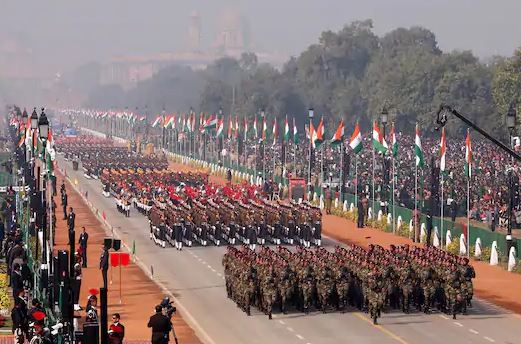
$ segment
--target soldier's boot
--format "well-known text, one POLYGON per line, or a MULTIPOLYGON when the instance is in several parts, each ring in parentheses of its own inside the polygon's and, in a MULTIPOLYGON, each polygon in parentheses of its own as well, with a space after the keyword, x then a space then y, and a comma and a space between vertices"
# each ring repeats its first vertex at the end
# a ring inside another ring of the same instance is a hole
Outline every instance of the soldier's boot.
POLYGON ((268 314, 269 321, 270 320, 272 320, 272 314, 271 310, 268 314))
POLYGON ((377 319, 377 315, 375 314, 373 317, 373 323, 374 325, 378 325, 377 319))
POLYGON ((247 316, 250 316, 251 314, 250 306, 249 304, 246 308, 246 312, 247 316))

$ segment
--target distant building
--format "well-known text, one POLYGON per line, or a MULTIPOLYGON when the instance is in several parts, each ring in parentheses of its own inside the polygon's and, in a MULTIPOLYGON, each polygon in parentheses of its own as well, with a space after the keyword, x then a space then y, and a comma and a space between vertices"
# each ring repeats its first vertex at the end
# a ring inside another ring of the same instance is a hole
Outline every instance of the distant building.
MULTIPOLYGON (((188 66, 194 69, 203 69, 215 60, 225 56, 240 58, 242 53, 251 51, 249 22, 234 9, 222 11, 216 36, 211 51, 207 51, 201 46, 202 28, 202 20, 199 14, 195 11, 191 13, 187 33, 188 48, 186 52, 173 52, 157 54, 150 56, 125 56, 114 58, 102 65, 100 81, 101 85, 116 84, 128 89, 135 87, 138 82, 151 78, 160 70, 171 65, 177 65, 188 66)), ((260 62, 266 62, 280 67, 287 59, 287 55, 261 52, 256 52, 260 62)))

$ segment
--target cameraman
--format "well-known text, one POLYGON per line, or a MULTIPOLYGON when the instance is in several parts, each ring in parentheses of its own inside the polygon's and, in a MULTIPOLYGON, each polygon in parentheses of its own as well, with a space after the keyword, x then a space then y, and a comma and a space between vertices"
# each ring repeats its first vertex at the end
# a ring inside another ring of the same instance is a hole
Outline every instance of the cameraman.
POLYGON ((152 328, 152 344, 168 344, 169 340, 169 333, 172 328, 172 324, 170 320, 167 316, 163 315, 162 312, 163 307, 161 305, 157 305, 155 308, 156 313, 150 317, 147 327, 152 328))

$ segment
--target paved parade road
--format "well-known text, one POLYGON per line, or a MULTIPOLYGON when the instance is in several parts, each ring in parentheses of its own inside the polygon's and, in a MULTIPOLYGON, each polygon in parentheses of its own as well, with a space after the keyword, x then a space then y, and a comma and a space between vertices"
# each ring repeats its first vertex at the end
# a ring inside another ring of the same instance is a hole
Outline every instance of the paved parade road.
MULTIPOLYGON (((204 247, 184 248, 182 252, 171 248, 161 249, 149 239, 148 219, 132 209, 130 218, 123 217, 117 210, 113 198, 105 198, 102 194, 100 181, 84 179, 83 171, 73 171, 70 163, 66 162, 59 156, 59 165, 64 168, 73 183, 77 180, 76 188, 88 193, 88 200, 101 212, 105 212, 107 221, 129 246, 136 245, 136 255, 149 274, 152 269, 154 279, 166 287, 176 298, 177 305, 186 321, 190 324, 204 343, 274 343, 325 344, 352 343, 521 343, 521 337, 518 331, 521 325, 521 317, 481 300, 476 300, 468 316, 461 316, 455 321, 442 314, 425 315, 420 313, 407 315, 399 312, 382 315, 379 320, 380 326, 374 326, 365 314, 355 311, 345 313, 333 312, 325 315, 317 311, 308 315, 299 313, 275 314, 272 321, 252 307, 252 316, 248 317, 226 297, 221 261, 225 247, 204 247)), ((335 241, 326 239, 324 245, 328 247, 340 244, 335 241)), ((144 312, 152 312, 152 306, 146 305, 151 309, 143 309, 144 312)))

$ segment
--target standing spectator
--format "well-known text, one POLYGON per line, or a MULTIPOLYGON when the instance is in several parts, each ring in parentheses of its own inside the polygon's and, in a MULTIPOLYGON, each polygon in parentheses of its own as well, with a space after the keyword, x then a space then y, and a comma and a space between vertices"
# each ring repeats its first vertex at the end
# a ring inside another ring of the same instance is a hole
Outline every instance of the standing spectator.
POLYGON ((64 215, 63 216, 63 220, 67 220, 67 194, 64 190, 64 192, 62 192, 61 199, 63 210, 64 215))
POLYGON ((27 315, 27 310, 23 308, 23 304, 19 303, 16 303, 11 312, 12 326, 12 331, 15 337, 15 344, 23 344, 25 341, 25 336, 27 332, 28 328, 27 315))
POLYGON ((79 305, 79 300, 81 287, 82 277, 82 270, 81 261, 82 261, 81 257, 77 254, 76 255, 76 261, 74 266, 73 275, 73 293, 74 309, 76 310, 80 310, 81 308, 79 305))
POLYGON ((326 214, 331 214, 331 210, 333 198, 333 193, 328 184, 324 193, 325 195, 326 214))
POLYGON ((97 298, 96 294, 98 293, 98 290, 94 289, 89 290, 89 295, 87 303, 85 308, 86 316, 86 322, 98 322, 97 303, 97 298))
POLYGON ((13 267, 10 280, 11 281, 11 285, 13 292, 13 298, 16 299, 19 293, 19 292, 23 290, 23 279, 22 277, 20 264, 16 263, 12 265, 14 266, 13 267))
POLYGON ((38 324, 44 325, 44 322, 42 317, 36 312, 43 312, 45 315, 45 311, 40 302, 38 299, 34 298, 32 301, 32 306, 30 310, 28 312, 28 318, 29 322, 40 323, 38 324))
POLYGON ((110 325, 108 333, 109 335, 109 343, 114 344, 122 344, 123 342, 124 337, 125 333, 125 328, 120 322, 120 313, 116 313, 112 315, 112 319, 113 323, 110 325))
POLYGON ((363 194, 358 198, 357 207, 357 228, 363 228, 364 226, 365 211, 364 208, 364 196, 363 194))
POLYGON ((85 227, 82 227, 82 232, 79 237, 79 241, 78 242, 82 250, 82 266, 83 268, 87 268, 87 248, 89 235, 88 234, 85 227))
POLYGON ((227 178, 226 176, 228 183, 230 183, 232 182, 232 173, 231 169, 228 169, 227 172, 227 178))
POLYGON ((0 219, 0 248, 3 247, 3 243, 5 236, 5 227, 3 219, 0 219))
POLYGON ((455 222, 456 220, 457 213, 458 207, 457 203, 455 199, 453 199, 450 205, 451 219, 452 222, 455 222))
POLYGON ((75 214, 72 207, 69 207, 69 212, 68 216, 67 221, 68 228, 70 232, 74 230, 75 228, 75 214))
POLYGON ((109 253, 107 248, 103 244, 102 251, 100 258, 100 263, 99 267, 102 273, 103 280, 103 284, 104 288, 107 288, 108 283, 107 282, 107 273, 109 266, 109 253))

